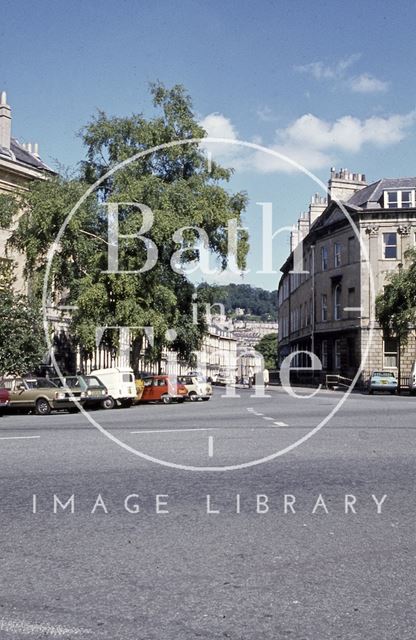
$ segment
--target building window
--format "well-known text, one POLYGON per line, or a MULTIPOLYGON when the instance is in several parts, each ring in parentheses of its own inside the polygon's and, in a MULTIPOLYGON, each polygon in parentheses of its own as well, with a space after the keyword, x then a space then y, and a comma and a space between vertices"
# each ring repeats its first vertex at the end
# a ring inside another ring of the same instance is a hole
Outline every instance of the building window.
POLYGON ((396 191, 391 191, 386 194, 387 195, 386 208, 398 208, 398 192, 396 191))
POLYGON ((321 265, 322 271, 326 271, 328 268, 328 250, 326 246, 325 246, 321 248, 321 265))
MULTIPOLYGON (((349 310, 355 308, 355 289, 353 286, 352 288, 348 288, 347 302, 347 306, 349 310)), ((354 317, 354 312, 349 311, 349 318, 354 317)), ((357 315, 355 312, 355 316, 357 315)))
POLYGON ((397 233, 383 233, 383 253, 384 259, 397 259, 397 233))
POLYGON ((334 319, 336 320, 340 320, 341 318, 341 285, 337 284, 334 289, 334 319))
POLYGON ((413 205, 412 191, 402 191, 401 194, 401 204, 402 208, 411 208, 413 205))
POLYGON ((398 357, 398 343, 396 339, 384 339, 384 367, 395 368, 397 367, 398 357))
POLYGON ((341 266, 341 244, 339 243, 335 243, 334 246, 334 267, 336 268, 341 266))
POLYGON ((325 371, 328 367, 328 342, 327 340, 323 340, 321 344, 321 359, 322 367, 325 371))
POLYGON ((341 369, 341 340, 337 339, 339 340, 335 340, 334 348, 335 356, 335 362, 334 362, 336 371, 341 369))
POLYGON ((385 208, 390 208, 394 209, 399 208, 410 208, 415 206, 415 192, 412 190, 405 190, 401 191, 388 191, 384 192, 384 204, 385 208))
POLYGON ((355 237, 353 236, 348 238, 348 263, 350 264, 354 262, 355 260, 355 245, 356 247, 355 241, 355 237))
POLYGON ((322 321, 326 321, 327 319, 327 296, 326 294, 322 294, 321 297, 321 319, 322 321))

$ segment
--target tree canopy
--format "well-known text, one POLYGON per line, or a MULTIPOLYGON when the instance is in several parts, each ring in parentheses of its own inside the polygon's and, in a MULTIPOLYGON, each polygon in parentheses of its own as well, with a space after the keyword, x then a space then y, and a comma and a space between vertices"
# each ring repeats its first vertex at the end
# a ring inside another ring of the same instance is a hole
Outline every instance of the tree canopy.
POLYGON ((255 347, 255 350, 262 354, 264 358, 265 368, 270 369, 274 369, 277 367, 278 355, 278 333, 271 333, 273 334, 268 334, 262 337, 255 347))
MULTIPOLYGON (((86 156, 76 176, 57 176, 45 181, 32 182, 28 192, 21 196, 19 206, 25 210, 11 239, 11 245, 26 254, 26 275, 31 278, 34 292, 39 298, 46 267, 48 252, 68 214, 89 187, 102 178, 100 185, 84 200, 68 223, 52 262, 50 276, 52 301, 74 306, 71 331, 75 339, 90 352, 95 348, 96 326, 153 326, 155 334, 155 347, 148 352, 149 359, 159 359, 162 348, 168 344, 177 350, 181 357, 190 361, 192 351, 198 348, 205 327, 202 320, 197 326, 192 323, 192 295, 195 289, 185 274, 174 272, 170 262, 172 254, 180 248, 180 242, 172 236, 178 228, 196 226, 206 230, 210 248, 224 267, 227 263, 227 223, 236 218, 239 223, 247 201, 245 193, 230 194, 222 185, 229 181, 232 171, 213 162, 209 164, 199 143, 188 143, 151 152, 105 177, 111 169, 136 154, 166 143, 204 137, 206 133, 197 122, 189 95, 181 85, 169 89, 155 83, 150 90, 157 115, 147 119, 141 114, 125 117, 111 117, 101 111, 87 124, 80 134, 86 149, 86 156), (108 272, 108 211, 105 206, 111 203, 143 203, 154 213, 153 226, 144 235, 158 247, 158 260, 152 269, 139 273, 125 273, 141 270, 147 259, 146 243, 136 237, 143 221, 142 213, 136 206, 124 205, 119 207, 119 273, 108 272), (165 332, 172 327, 177 331, 177 339, 170 344, 165 332)), ((186 248, 182 259, 196 259, 199 254, 198 235, 191 229, 184 233, 186 248)), ((248 245, 247 234, 241 232, 237 258, 238 267, 244 268, 248 245)), ((133 336, 133 365, 144 343, 142 332, 138 331, 133 336)), ((110 346, 117 346, 117 333, 108 331, 102 339, 110 346)))
POLYGON ((391 275, 383 293, 376 298, 376 317, 386 335, 398 338, 402 344, 406 344, 409 336, 410 330, 416 326, 416 250, 412 249, 406 252, 405 256, 408 266, 399 270, 391 275))
POLYGON ((38 308, 23 295, 17 295, 13 293, 12 285, 13 277, 9 270, 0 269, 0 374, 23 375, 34 371, 42 361, 46 353, 47 349, 41 316, 38 308))

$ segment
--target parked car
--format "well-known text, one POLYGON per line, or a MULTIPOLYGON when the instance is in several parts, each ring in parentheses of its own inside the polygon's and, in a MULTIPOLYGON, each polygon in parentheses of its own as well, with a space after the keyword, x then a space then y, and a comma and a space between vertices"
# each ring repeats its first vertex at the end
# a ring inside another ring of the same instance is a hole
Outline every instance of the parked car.
POLYGON ((82 404, 84 402, 85 394, 80 388, 60 388, 50 380, 45 378, 29 378, 17 378, 3 381, 2 385, 10 391, 9 408, 34 409, 37 415, 46 415, 50 414, 52 410, 60 410, 65 409, 71 412, 77 412, 78 408, 73 401, 76 400, 82 404))
POLYGON ((87 408, 100 406, 104 400, 108 399, 108 390, 100 380, 95 376, 79 375, 77 376, 67 376, 63 378, 64 386, 60 378, 53 379, 53 381, 58 387, 65 386, 72 388, 79 388, 85 392, 85 396, 84 407, 87 408))
POLYGON ((182 383, 175 379, 170 381, 167 375, 157 375, 144 378, 143 382, 144 386, 140 402, 163 402, 164 404, 168 404, 174 401, 181 403, 184 401, 187 396, 187 389, 182 383))
POLYGON ((369 386, 369 394, 373 394, 375 390, 376 391, 381 391, 388 392, 394 394, 397 392, 398 382, 396 377, 393 372, 389 371, 374 371, 371 375, 369 386))
POLYGON ((415 395, 416 393, 416 361, 414 361, 411 370, 409 382, 409 391, 410 395, 415 395))
POLYGON ((0 387, 0 416, 4 415, 3 414, 4 409, 8 407, 9 405, 10 394, 8 390, 8 389, 0 387))
POLYGON ((182 383, 186 387, 188 395, 189 400, 194 401, 202 400, 207 401, 211 399, 212 393, 212 384, 207 382, 206 378, 200 375, 186 375, 184 376, 179 376, 178 381, 182 383))
POLYGON ((116 406, 127 407, 131 406, 136 397, 136 390, 134 374, 132 369, 128 367, 115 367, 111 368, 92 370, 90 376, 98 378, 108 391, 108 396, 101 401, 101 407, 105 409, 111 409, 116 406))

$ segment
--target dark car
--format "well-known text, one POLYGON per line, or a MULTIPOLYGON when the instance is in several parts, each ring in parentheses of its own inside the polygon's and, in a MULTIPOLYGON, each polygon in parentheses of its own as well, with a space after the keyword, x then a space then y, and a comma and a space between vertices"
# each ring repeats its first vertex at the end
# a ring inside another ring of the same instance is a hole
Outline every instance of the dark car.
POLYGON ((4 415, 3 414, 4 409, 8 407, 9 406, 10 394, 7 388, 0 388, 0 416, 4 415))
MULTIPOLYGON (((77 388, 84 392, 84 399, 83 406, 87 408, 96 407, 100 406, 102 402, 108 398, 108 391, 105 386, 96 376, 79 375, 77 376, 67 376, 63 378, 66 386, 72 388, 77 388)), ((52 381, 59 386, 63 386, 61 378, 57 378, 52 381)))

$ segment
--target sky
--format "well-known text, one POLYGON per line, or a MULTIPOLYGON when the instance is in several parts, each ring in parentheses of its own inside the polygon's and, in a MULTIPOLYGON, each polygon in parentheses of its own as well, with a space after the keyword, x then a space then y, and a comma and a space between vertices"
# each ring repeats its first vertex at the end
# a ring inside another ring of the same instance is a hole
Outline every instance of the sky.
MULTIPOLYGON (((42 158, 51 165, 58 162, 72 168, 83 158, 84 151, 78 133, 99 108, 111 115, 127 116, 133 113, 153 114, 148 88, 148 83, 159 79, 167 86, 182 83, 191 95, 197 117, 211 136, 254 143, 291 158, 326 184, 331 166, 365 174, 370 182, 382 177, 416 176, 415 159, 416 123, 415 48, 416 2, 379 0, 338 2, 278 1, 117 0, 52 0, 2 0, 0 28, 0 90, 6 90, 13 117, 13 135, 23 142, 38 142, 42 158)), ((262 274, 262 209, 257 202, 272 202, 274 230, 293 225, 302 211, 306 210, 312 194, 323 191, 311 178, 282 159, 252 148, 225 144, 210 148, 214 159, 237 169, 228 189, 247 191, 250 201, 244 218, 252 239, 249 260, 250 273, 235 280, 274 290, 279 278, 279 268, 289 252, 288 232, 280 233, 273 242, 273 274, 262 274)), ((210 280, 229 281, 216 275, 210 280)))

